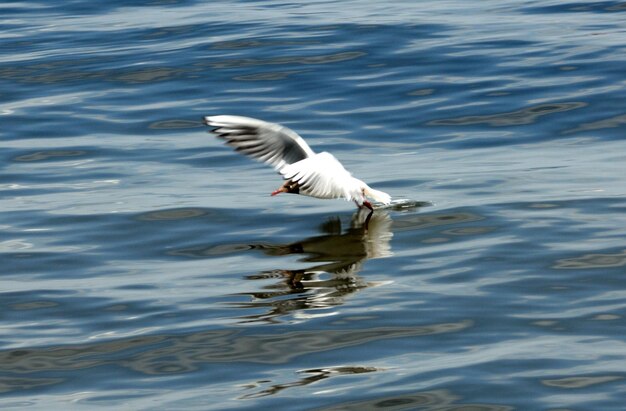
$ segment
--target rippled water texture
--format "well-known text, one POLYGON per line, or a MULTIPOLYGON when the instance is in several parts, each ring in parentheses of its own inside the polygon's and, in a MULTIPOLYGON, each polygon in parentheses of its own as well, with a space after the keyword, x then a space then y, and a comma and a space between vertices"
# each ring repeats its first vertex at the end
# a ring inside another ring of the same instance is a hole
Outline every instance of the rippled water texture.
POLYGON ((626 3, 614 1, 399 1, 287 2, 271 1, 43 1, 0 3, 0 205, 0 409, 357 410, 623 410, 626 387, 626 182, 626 76, 626 3), (370 221, 350 203, 285 195, 269 197, 281 182, 271 169, 234 153, 209 134, 199 120, 206 114, 240 114, 285 124, 304 136, 315 151, 331 150, 355 175, 396 198, 395 206, 375 211, 370 221))

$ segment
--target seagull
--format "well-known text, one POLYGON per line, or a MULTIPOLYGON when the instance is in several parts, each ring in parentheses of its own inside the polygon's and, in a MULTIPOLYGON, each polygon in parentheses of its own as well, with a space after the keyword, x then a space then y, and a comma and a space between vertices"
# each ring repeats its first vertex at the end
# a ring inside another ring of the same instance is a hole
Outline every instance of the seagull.
POLYGON ((391 203, 391 196, 384 192, 373 189, 364 182, 352 176, 334 156, 327 152, 315 153, 300 135, 292 130, 279 124, 242 116, 228 115, 204 116, 204 124, 213 128, 212 132, 225 141, 227 145, 234 147, 236 151, 254 158, 272 166, 286 180, 283 185, 271 193, 272 197, 281 193, 299 194, 324 199, 343 198, 348 201, 354 201, 360 209, 364 206, 373 212, 373 207, 368 199, 387 205, 391 203))

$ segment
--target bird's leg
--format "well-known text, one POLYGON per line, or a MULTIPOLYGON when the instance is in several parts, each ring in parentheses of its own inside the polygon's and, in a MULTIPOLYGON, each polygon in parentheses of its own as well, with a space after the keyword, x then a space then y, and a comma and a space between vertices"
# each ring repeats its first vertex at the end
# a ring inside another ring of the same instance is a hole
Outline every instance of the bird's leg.
POLYGON ((373 214, 373 210, 371 210, 367 216, 366 219, 364 223, 364 228, 366 232, 368 230, 369 222, 373 214))
POLYGON ((364 200, 362 204, 359 204, 355 199, 355 203, 360 210, 365 206, 366 207, 370 210, 366 218, 364 224, 364 228, 366 232, 368 229, 369 222, 373 214, 373 207, 369 201, 365 200, 364 200))
POLYGON ((354 201, 358 208, 361 209, 365 206, 367 208, 371 211, 373 211, 373 207, 370 202, 366 200, 361 204, 359 204, 356 200, 354 201))

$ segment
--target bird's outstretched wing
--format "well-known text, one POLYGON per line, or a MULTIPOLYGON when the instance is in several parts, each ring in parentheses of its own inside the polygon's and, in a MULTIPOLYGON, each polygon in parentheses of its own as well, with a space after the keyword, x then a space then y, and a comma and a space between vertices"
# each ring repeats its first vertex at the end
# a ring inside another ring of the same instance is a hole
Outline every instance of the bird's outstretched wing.
POLYGON ((280 172, 286 180, 290 180, 299 183, 300 193, 319 198, 344 198, 348 200, 356 199, 360 190, 358 183, 336 158, 331 154, 327 152, 322 152, 296 163, 284 167, 280 172))
POLYGON ((297 133, 281 125, 247 117, 230 115, 204 116, 204 123, 209 126, 215 127, 212 131, 219 137, 225 139, 227 144, 233 147, 237 151, 273 166, 278 172, 286 166, 315 155, 313 151, 297 133))

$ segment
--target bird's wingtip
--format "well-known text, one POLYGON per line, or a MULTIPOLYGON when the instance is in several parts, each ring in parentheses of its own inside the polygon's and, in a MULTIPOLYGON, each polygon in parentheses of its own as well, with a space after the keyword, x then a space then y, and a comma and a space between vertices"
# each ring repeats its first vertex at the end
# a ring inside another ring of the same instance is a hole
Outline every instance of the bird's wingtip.
POLYGON ((203 116, 202 118, 202 122, 204 125, 211 126, 212 124, 211 116, 203 116))
POLYGON ((224 126, 219 120, 219 116, 209 115, 211 116, 203 116, 202 119, 202 123, 207 126, 213 128, 208 132, 216 133, 220 128, 224 126))

